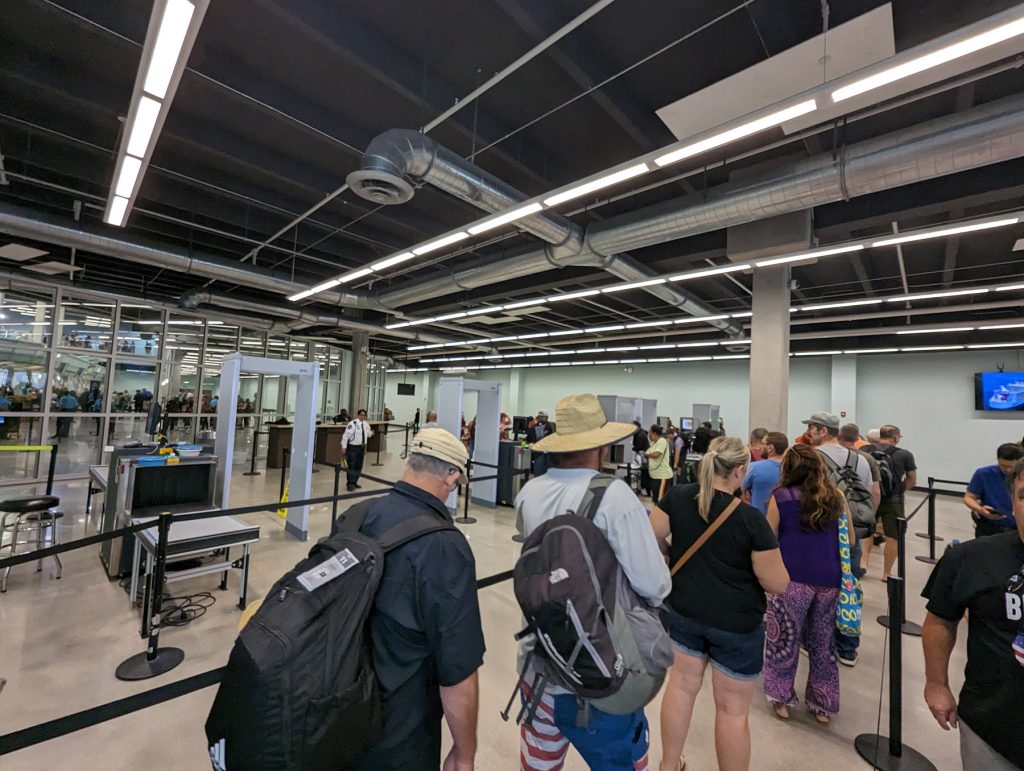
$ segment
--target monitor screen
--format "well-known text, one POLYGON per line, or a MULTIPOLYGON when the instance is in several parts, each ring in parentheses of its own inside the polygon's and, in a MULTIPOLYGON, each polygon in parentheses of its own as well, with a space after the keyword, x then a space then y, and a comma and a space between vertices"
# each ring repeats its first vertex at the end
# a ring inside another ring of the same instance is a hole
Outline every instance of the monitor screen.
POLYGON ((694 419, 691 417, 680 417, 680 429, 683 431, 694 431, 694 419))
POLYGON ((1013 411, 1024 411, 1024 372, 988 372, 975 374, 975 406, 976 410, 1013 411))
POLYGON ((513 416, 513 432, 516 434, 526 433, 528 429, 529 419, 524 416, 513 416))
POLYGON ((399 383, 397 386, 397 395, 415 395, 415 384, 403 383, 399 383))

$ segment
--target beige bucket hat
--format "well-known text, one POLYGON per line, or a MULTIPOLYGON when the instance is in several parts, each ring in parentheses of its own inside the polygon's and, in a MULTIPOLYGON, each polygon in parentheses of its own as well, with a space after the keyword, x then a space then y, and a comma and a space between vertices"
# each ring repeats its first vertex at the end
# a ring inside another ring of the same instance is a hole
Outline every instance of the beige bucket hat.
POLYGON ((602 447, 619 441, 633 434, 637 427, 631 423, 608 422, 597 396, 592 394, 578 394, 565 397, 558 402, 555 409, 556 432, 531 445, 534 450, 554 453, 573 452, 602 447))
POLYGON ((468 453, 465 446, 452 433, 442 428, 425 428, 414 436, 409 447, 409 452, 430 456, 449 463, 460 470, 459 484, 467 484, 466 468, 468 461, 468 453))

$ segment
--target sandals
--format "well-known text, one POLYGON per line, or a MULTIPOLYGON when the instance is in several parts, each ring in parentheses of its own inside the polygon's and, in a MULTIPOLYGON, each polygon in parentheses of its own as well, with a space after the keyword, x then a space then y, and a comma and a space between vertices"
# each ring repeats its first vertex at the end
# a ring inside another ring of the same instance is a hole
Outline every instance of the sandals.
POLYGON ((788 706, 784 704, 774 704, 773 707, 776 718, 783 721, 788 721, 790 718, 790 714, 788 706))
POLYGON ((830 720, 829 716, 821 714, 815 713, 814 716, 818 724, 822 726, 827 726, 830 724, 830 720))

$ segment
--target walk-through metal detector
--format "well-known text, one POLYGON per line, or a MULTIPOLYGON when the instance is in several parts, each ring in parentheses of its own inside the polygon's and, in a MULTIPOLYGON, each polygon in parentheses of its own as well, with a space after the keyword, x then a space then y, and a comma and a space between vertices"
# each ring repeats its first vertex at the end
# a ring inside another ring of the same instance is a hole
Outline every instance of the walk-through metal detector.
MULTIPOLYGON (((438 410, 438 425, 460 438, 464 396, 466 391, 476 392, 478 396, 476 418, 476 428, 471 459, 483 465, 474 470, 478 476, 496 476, 498 466, 501 400, 501 384, 493 381, 468 380, 462 377, 442 378, 439 383, 438 410)), ((493 479, 475 483, 471 479, 472 501, 494 507, 497 500, 497 482, 493 479)), ((457 495, 454 491, 447 500, 448 508, 454 510, 457 505, 457 495)))
MULTIPOLYGON (((310 498, 316 412, 315 408, 319 374, 319 366, 313 362, 301 362, 248 356, 238 353, 232 353, 225 356, 222 362, 215 446, 215 453, 219 459, 217 486, 219 493, 218 505, 222 508, 229 508, 231 477, 237 407, 241 373, 282 376, 296 379, 295 418, 293 426, 289 480, 290 497, 293 501, 310 498)), ((308 506, 288 508, 285 530, 302 541, 308 539, 308 506)))

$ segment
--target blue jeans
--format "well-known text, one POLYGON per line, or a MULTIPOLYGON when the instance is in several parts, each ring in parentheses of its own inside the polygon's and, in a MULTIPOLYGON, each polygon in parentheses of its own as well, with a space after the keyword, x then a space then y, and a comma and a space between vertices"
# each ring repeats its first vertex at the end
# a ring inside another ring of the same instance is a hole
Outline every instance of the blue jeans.
MULTIPOLYGON (((837 628, 835 632, 836 652, 842 658, 851 659, 855 656, 860 644, 860 636, 850 636, 840 633, 837 628)), ((862 542, 861 529, 857 528, 857 542, 851 549, 851 566, 854 576, 859 576, 860 572, 862 552, 862 542)), ((862 537, 871 537, 870 533, 862 537)))

